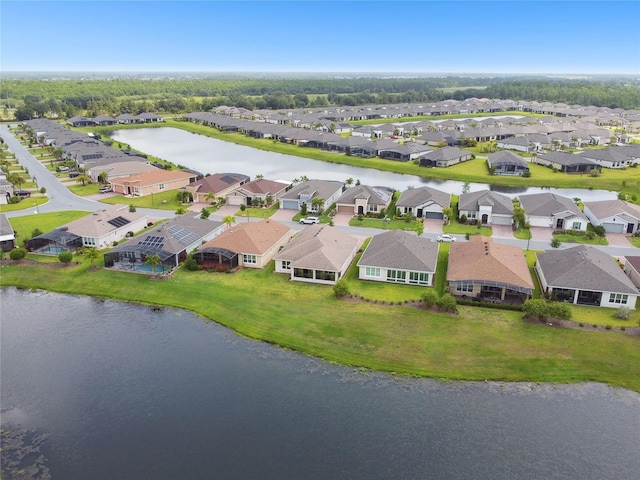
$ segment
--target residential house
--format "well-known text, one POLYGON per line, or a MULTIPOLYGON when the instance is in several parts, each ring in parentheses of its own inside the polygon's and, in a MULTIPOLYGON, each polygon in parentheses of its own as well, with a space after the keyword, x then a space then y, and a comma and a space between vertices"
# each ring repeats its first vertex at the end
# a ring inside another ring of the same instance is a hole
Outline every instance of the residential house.
POLYGON ((109 181, 114 192, 125 195, 142 196, 183 188, 195 181, 196 177, 193 173, 177 170, 167 170, 156 168, 153 170, 145 171, 135 174, 115 178, 109 181))
POLYGON ((384 282, 432 286, 434 279, 438 257, 439 243, 415 235, 401 230, 390 230, 383 233, 373 236, 358 263, 359 279, 384 282))
POLYGON ((625 168, 639 162, 639 158, 629 147, 621 146, 615 146, 602 149, 592 150, 585 150, 577 154, 583 158, 588 159, 601 166, 607 168, 617 169, 621 168, 625 168))
POLYGON ((601 167, 593 161, 578 155, 566 152, 557 151, 539 155, 533 158, 533 162, 542 165, 548 166, 556 170, 566 173, 588 173, 592 170, 601 170, 601 167))
POLYGON ((386 187, 362 185, 358 185, 347 189, 336 201, 336 209, 338 213, 347 213, 355 215, 378 214, 384 210, 385 212, 391 202, 393 195, 393 189, 386 187))
POLYGON ((417 218, 436 219, 444 219, 443 209, 450 207, 451 198, 451 194, 426 186, 408 189, 402 192, 396 203, 396 211, 403 215, 411 214, 417 218))
POLYGON ((67 120, 67 124, 68 124, 74 127, 80 127, 95 126, 95 124, 93 120, 89 118, 82 116, 76 116, 72 117, 67 120))
POLYGON ((575 230, 586 231, 589 222, 587 218, 577 206, 572 199, 555 194, 546 192, 535 194, 521 195, 519 199, 521 207, 525 210, 526 218, 527 223, 534 227, 545 227, 560 230, 575 230))
POLYGON ((313 212, 317 212, 317 208, 312 203, 313 198, 318 198, 323 200, 322 209, 330 206, 336 202, 338 198, 342 195, 344 183, 339 181, 319 180, 307 180, 293 187, 280 197, 280 209, 284 209, 301 210, 303 204, 305 204, 308 211, 313 212))
POLYGON ((458 205, 458 218, 466 217, 468 221, 479 222, 485 225, 513 225, 513 213, 514 209, 513 202, 510 198, 502 194, 488 190, 481 191, 465 193, 460 195, 458 205))
POLYGON ((225 227, 224 223, 216 221, 206 220, 188 215, 183 215, 174 218, 165 223, 160 224, 149 229, 142 234, 118 245, 104 255, 105 267, 114 269, 147 273, 153 273, 154 269, 151 264, 147 263, 149 257, 158 256, 161 263, 156 269, 157 273, 169 273, 179 266, 180 262, 184 261, 190 252, 222 233, 225 227))
POLYGON ((14 189, 13 184, 7 181, 5 174, 0 174, 0 205, 8 204, 10 200, 11 194, 14 189))
POLYGON ((528 163, 521 157, 509 151, 502 151, 489 154, 487 162, 490 172, 495 175, 514 175, 521 176, 529 173, 529 169, 528 163))
POLYGON ((95 248, 100 249, 111 247, 114 242, 118 242, 147 227, 148 219, 147 215, 128 211, 128 205, 108 205, 108 206, 64 225, 56 230, 63 230, 65 234, 61 234, 49 232, 28 240, 26 246, 27 250, 38 253, 56 254, 63 250, 72 251, 79 247, 95 248), (76 237, 80 238, 79 244, 72 240, 76 237))
POLYGON ((12 250, 15 246, 15 233, 7 217, 4 213, 0 213, 0 251, 5 252, 12 250))
POLYGON ((584 203, 584 214, 594 226, 602 226, 607 233, 619 233, 632 234, 640 231, 640 206, 624 201, 618 199, 610 200, 587 202, 584 203))
POLYGON ((624 271, 625 273, 636 287, 640 293, 640 256, 626 256, 625 258, 624 271))
POLYGON ((88 170, 87 174, 93 182, 98 182, 102 180, 110 181, 110 180, 123 177, 127 177, 147 171, 156 171, 158 168, 142 161, 132 160, 130 161, 116 162, 102 165, 91 168, 88 170))
POLYGON ((565 301, 573 304, 614 308, 625 306, 631 309, 635 309, 636 301, 639 294, 638 289, 610 255, 591 246, 580 245, 568 249, 547 251, 536 254, 537 259, 535 268, 542 288, 542 292, 559 301, 565 301))
POLYGON ((491 238, 478 235, 473 235, 469 242, 452 243, 450 249, 447 274, 448 289, 451 294, 457 297, 500 303, 521 304, 532 296, 534 286, 524 252, 518 247, 504 244, 494 243, 491 238))
POLYGON ((97 116, 93 118, 93 122, 97 125, 104 126, 113 125, 117 123, 117 120, 110 116, 105 114, 102 114, 97 116))
POLYGON ((218 174, 209 175, 188 185, 186 189, 191 195, 195 203, 210 203, 216 199, 225 199, 229 194, 243 185, 250 181, 250 177, 246 175, 235 173, 216 173, 218 174))
POLYGON ((420 157, 420 166, 429 167, 447 167, 472 159, 473 157, 472 153, 466 150, 463 150, 457 147, 444 147, 425 154, 420 157))
POLYGON ((291 184, 286 182, 269 180, 262 178, 245 183, 234 190, 225 197, 228 205, 244 205, 249 206, 269 203, 278 201, 280 197, 286 192, 286 190, 291 184))
POLYGON ((140 123, 135 116, 132 115, 128 113, 125 113, 121 114, 116 117, 116 121, 121 124, 131 124, 140 123))
POLYGON ((291 280, 298 281, 325 284, 334 284, 344 276, 360 245, 361 241, 337 229, 324 224, 317 224, 306 227, 285 246, 275 257, 275 272, 288 274, 291 280))
POLYGON ((164 120, 162 117, 154 113, 150 112, 144 112, 142 113, 141 113, 135 117, 138 121, 140 123, 152 123, 163 122, 164 120))
POLYGON ((194 254, 195 259, 202 267, 210 269, 221 269, 225 270, 234 268, 238 266, 252 268, 264 268, 278 251, 293 237, 294 231, 281 223, 268 219, 257 222, 239 223, 229 228, 218 236, 203 245, 194 254))
POLYGON ((378 155, 382 158, 398 161, 408 161, 416 159, 432 151, 432 147, 416 142, 407 142, 400 144, 394 142, 384 143, 384 147, 378 147, 378 155))

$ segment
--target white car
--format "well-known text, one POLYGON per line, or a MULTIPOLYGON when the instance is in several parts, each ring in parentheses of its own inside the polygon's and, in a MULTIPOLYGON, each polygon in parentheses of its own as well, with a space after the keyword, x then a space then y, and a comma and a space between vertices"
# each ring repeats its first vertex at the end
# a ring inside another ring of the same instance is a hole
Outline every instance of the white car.
POLYGON ((437 241, 440 242, 449 243, 454 242, 456 241, 456 237, 453 236, 448 234, 443 234, 445 235, 439 236, 437 237, 437 241))
POLYGON ((302 224, 319 224, 319 218, 317 217, 308 217, 300 219, 299 223, 302 224))

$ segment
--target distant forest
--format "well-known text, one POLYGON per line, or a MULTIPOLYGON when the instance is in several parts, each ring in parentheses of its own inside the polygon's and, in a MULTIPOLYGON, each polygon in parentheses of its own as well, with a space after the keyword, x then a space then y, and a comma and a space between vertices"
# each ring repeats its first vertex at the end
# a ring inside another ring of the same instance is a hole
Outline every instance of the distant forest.
POLYGON ((209 78, 73 78, 57 79, 5 78, 0 87, 0 106, 7 109, 15 108, 15 116, 18 120, 53 115, 68 117, 79 114, 94 116, 103 113, 117 114, 124 113, 136 114, 146 111, 175 114, 192 111, 208 111, 220 105, 226 105, 254 109, 278 109, 375 104, 431 102, 449 99, 463 100, 471 97, 535 101, 631 109, 640 109, 640 80, 629 77, 595 77, 588 79, 544 79, 532 77, 480 77, 462 76, 398 78, 372 77, 271 78, 231 76, 227 78, 221 76, 209 78))

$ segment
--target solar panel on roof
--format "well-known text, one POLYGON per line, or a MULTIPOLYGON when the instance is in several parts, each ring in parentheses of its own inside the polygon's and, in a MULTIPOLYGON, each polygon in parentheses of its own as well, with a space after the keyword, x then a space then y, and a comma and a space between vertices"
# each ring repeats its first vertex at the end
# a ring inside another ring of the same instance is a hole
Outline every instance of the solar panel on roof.
POLYGON ((189 245, 195 242, 200 238, 196 235, 180 226, 176 225, 172 225, 167 228, 167 230, 177 241, 183 245, 189 245))
POLYGON ((119 216, 107 221, 109 222, 108 223, 116 227, 117 228, 119 228, 130 223, 130 221, 120 216, 119 216))
POLYGON ((137 244, 144 246, 160 249, 163 247, 164 243, 164 237, 156 236, 148 236, 137 244))

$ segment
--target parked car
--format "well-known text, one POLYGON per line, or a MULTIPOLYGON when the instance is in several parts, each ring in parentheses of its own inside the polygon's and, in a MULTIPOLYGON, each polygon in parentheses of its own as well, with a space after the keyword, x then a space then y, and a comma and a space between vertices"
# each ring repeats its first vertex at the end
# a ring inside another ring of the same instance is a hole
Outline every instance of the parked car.
POLYGON ((302 224, 319 224, 320 222, 318 217, 315 217, 311 216, 313 217, 308 217, 300 219, 299 223, 302 224))
POLYGON ((76 178, 80 176, 80 172, 70 172, 69 174, 69 178, 76 178))
POLYGON ((107 193, 112 192, 112 188, 108 186, 104 187, 102 187, 99 189, 99 193, 104 194, 102 193, 107 193))
POLYGON ((31 196, 31 191, 27 190, 15 190, 14 192, 14 196, 16 196, 20 198, 27 198, 31 196))
POLYGON ((440 242, 449 243, 454 242, 456 241, 456 237, 448 234, 444 234, 442 235, 437 237, 437 241, 440 242))

